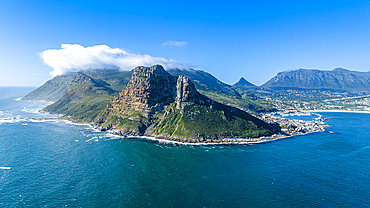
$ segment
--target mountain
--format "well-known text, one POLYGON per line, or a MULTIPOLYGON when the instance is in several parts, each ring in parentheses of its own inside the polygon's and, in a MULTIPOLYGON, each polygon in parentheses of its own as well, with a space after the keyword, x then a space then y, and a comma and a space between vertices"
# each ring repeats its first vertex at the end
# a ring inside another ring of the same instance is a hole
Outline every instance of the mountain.
POLYGON ((221 103, 225 103, 236 107, 254 112, 263 112, 274 111, 275 109, 270 103, 246 90, 235 87, 224 83, 219 80, 211 74, 201 70, 192 70, 194 69, 187 70, 171 69, 167 71, 172 75, 175 76, 183 75, 189 78, 195 85, 197 90, 202 94, 216 101, 221 103))
MULTIPOLYGON (((270 103, 263 99, 262 99, 247 91, 224 83, 219 80, 209 73, 199 70, 187 70, 171 69, 167 71, 174 76, 183 75, 189 78, 193 82, 200 93, 218 102, 223 103, 253 112, 259 112, 274 111, 275 109, 270 103)), ((63 75, 55 77, 47 82, 42 86, 31 92, 22 99, 26 100, 49 101, 54 102, 62 98, 67 91, 70 83, 76 75, 76 73, 71 73, 68 75, 63 75)), ((103 80, 110 84, 110 88, 116 91, 121 91, 126 86, 130 79, 133 71, 124 71, 122 72, 116 69, 94 69, 96 70, 82 71, 81 73, 103 80)))
MULTIPOLYGON (((62 98, 65 93, 66 93, 71 82, 75 77, 77 73, 69 73, 65 75, 59 75, 48 81, 40 87, 31 92, 21 99, 23 100, 27 100, 42 101, 55 102, 62 98)), ((129 81, 132 74, 132 71, 120 71, 117 69, 94 69, 96 70, 81 71, 81 73, 94 77, 100 78, 110 84, 110 88, 116 91, 121 91, 125 85, 126 86, 129 81)))
POLYGON ((370 91, 370 72, 364 72, 352 71, 340 68, 329 71, 320 70, 312 69, 302 69, 284 72, 279 73, 264 84, 260 87, 266 88, 275 89, 329 89, 333 90, 356 91, 370 91))
POLYGON ((69 84, 73 79, 75 77, 75 73, 68 73, 70 74, 57 76, 52 79, 48 81, 38 88, 34 90, 21 99, 24 100, 28 100, 41 101, 54 102, 60 99, 67 92, 69 84))
POLYGON ((172 76, 159 65, 149 67, 136 67, 129 83, 110 103, 96 118, 95 121, 99 126, 109 128, 115 128, 121 131, 135 135, 143 135, 159 137, 163 137, 171 139, 196 139, 200 141, 208 139, 218 139, 228 137, 256 137, 264 135, 270 135, 276 132, 276 128, 264 122, 237 108, 221 104, 199 93, 190 79, 184 75, 172 76))
POLYGON ((66 118, 71 119, 78 122, 92 122, 98 113, 107 106, 112 99, 118 92, 112 89, 110 84, 100 79, 78 72, 75 77, 71 82, 66 93, 63 96, 63 97, 56 102, 44 108, 43 111, 56 114, 63 114, 66 118))
POLYGON ((248 90, 252 88, 256 88, 257 86, 253 84, 248 81, 243 77, 241 77, 238 82, 236 82, 233 86, 240 89, 244 90, 248 90))

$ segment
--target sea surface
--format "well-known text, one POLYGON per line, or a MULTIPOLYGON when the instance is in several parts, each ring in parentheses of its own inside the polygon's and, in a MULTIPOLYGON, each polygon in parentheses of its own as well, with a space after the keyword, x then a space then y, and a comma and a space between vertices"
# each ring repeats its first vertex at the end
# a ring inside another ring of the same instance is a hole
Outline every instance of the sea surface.
POLYGON ((136 139, 124 139, 100 132, 96 132, 87 125, 75 125, 69 122, 58 120, 40 120, 36 118, 51 118, 55 116, 37 112, 49 103, 18 100, 34 88, 16 87, 0 87, 0 207, 229 207, 370 207, 370 114, 360 113, 320 113, 325 117, 338 117, 326 121, 330 126, 323 132, 292 137, 262 144, 239 146, 208 146, 198 147, 162 145, 136 139))

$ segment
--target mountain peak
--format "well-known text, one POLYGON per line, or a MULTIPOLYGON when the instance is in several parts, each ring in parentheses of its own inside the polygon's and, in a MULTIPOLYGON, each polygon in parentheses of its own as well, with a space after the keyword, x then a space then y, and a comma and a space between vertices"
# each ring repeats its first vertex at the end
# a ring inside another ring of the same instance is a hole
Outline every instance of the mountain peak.
POLYGON ((248 81, 243 77, 241 77, 238 82, 236 82, 233 86, 241 89, 246 90, 250 88, 256 87, 257 86, 253 84, 248 81))
POLYGON ((349 72, 349 70, 341 68, 336 68, 331 71, 338 72, 349 72))

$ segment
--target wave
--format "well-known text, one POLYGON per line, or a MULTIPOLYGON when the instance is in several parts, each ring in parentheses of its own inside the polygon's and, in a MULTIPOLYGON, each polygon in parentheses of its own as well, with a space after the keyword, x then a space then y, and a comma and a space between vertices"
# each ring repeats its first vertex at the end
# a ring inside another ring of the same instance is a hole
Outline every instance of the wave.
POLYGON ((18 98, 13 100, 20 101, 21 101, 22 97, 18 98))
POLYGON ((0 167, 0 169, 7 170, 11 169, 11 167, 0 167))
POLYGON ((69 124, 73 125, 82 126, 84 125, 87 126, 85 125, 90 126, 90 124, 84 123, 78 123, 71 121, 67 120, 63 120, 67 123, 65 124, 69 124))
POLYGON ((95 139, 97 140, 95 141, 98 141, 98 137, 93 137, 90 139, 86 140, 86 142, 89 142, 95 139))
POLYGON ((15 117, 10 117, 0 118, 0 124, 7 123, 15 123, 23 121, 27 121, 27 120, 23 118, 19 118, 19 116, 15 117))
POLYGON ((29 121, 34 123, 49 122, 54 122, 58 120, 55 119, 29 119, 29 121))
POLYGON ((21 111, 29 113, 39 113, 41 109, 27 109, 25 106, 21 111))

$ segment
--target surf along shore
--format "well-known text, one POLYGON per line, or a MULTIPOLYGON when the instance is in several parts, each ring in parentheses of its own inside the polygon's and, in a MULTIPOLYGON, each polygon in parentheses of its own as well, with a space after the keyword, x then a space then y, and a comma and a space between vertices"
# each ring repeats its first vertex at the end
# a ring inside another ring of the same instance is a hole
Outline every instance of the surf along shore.
POLYGON ((64 120, 71 124, 80 125, 88 125, 96 131, 107 132, 111 135, 127 139, 140 139, 154 143, 176 145, 194 146, 217 145, 245 145, 256 144, 274 141, 295 136, 317 132, 321 132, 325 131, 324 128, 330 126, 323 122, 325 121, 320 114, 312 112, 288 111, 281 111, 272 113, 264 114, 259 118, 268 123, 277 123, 282 127, 282 131, 277 134, 255 138, 226 138, 215 140, 217 139, 207 139, 203 140, 187 138, 172 137, 157 135, 138 135, 133 132, 124 132, 115 128, 105 129, 93 123, 82 123, 74 121, 62 115, 58 115, 58 118, 40 118, 35 120, 45 121, 48 120, 64 120), (311 116, 313 115, 318 117, 311 120, 288 119, 287 116, 311 116))
POLYGON ((196 146, 209 145, 243 145, 263 143, 305 134, 325 131, 324 128, 328 126, 324 121, 322 115, 315 113, 311 112, 289 111, 290 115, 306 116, 310 116, 314 115, 318 117, 311 120, 288 119, 283 116, 288 112, 283 112, 278 112, 266 114, 263 115, 259 118, 266 122, 271 123, 278 123, 282 127, 282 131, 277 134, 269 136, 264 136, 256 138, 227 138, 215 140, 216 139, 208 139, 202 140, 176 137, 172 137, 157 135, 142 135, 144 136, 137 135, 133 132, 123 132, 119 130, 115 129, 104 129, 95 124, 90 124, 93 128, 102 131, 106 131, 110 134, 114 135, 118 137, 130 139, 142 139, 151 142, 156 143, 178 145, 196 146))

